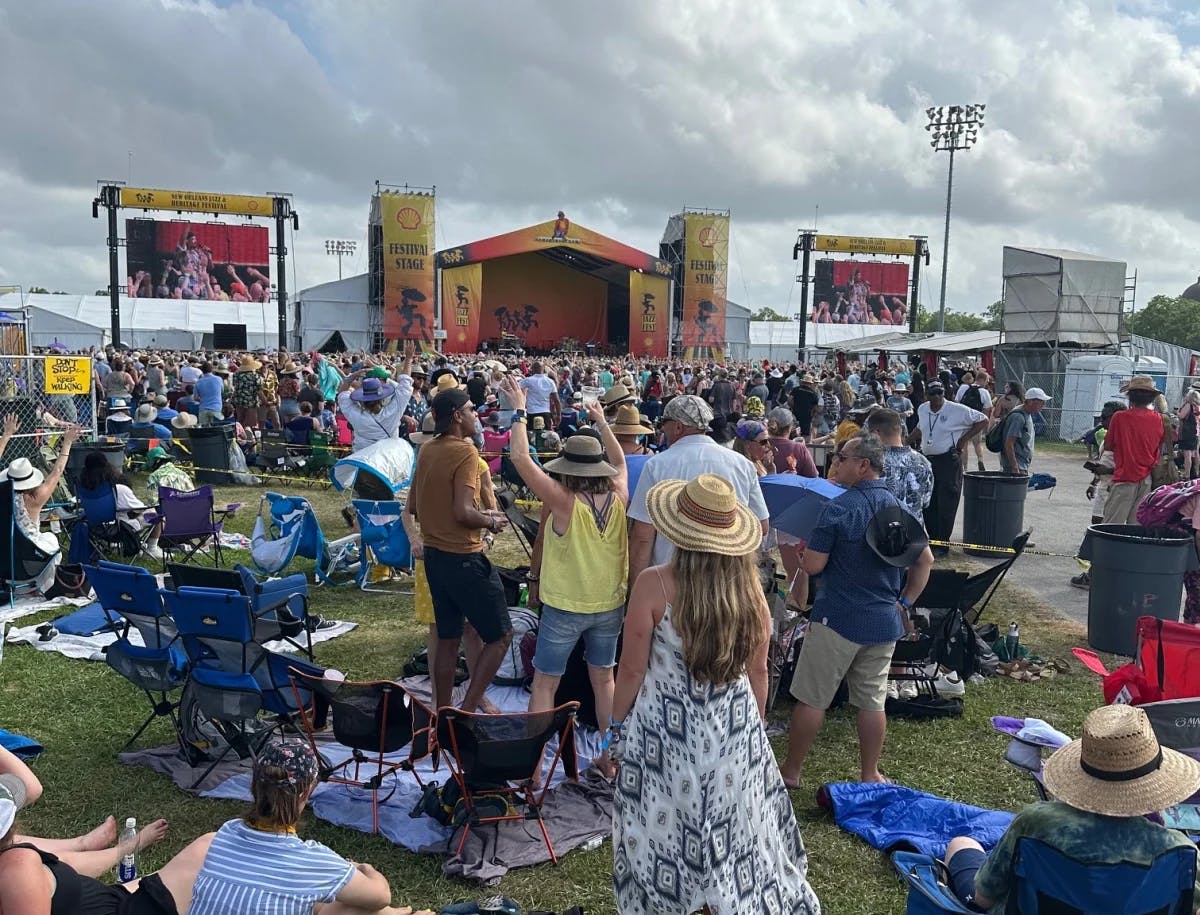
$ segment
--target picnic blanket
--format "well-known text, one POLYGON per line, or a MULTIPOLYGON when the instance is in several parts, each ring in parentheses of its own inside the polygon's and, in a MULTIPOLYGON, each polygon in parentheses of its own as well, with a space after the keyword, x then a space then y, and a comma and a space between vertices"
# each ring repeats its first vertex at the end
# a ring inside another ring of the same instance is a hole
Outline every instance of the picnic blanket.
POLYGON ((897 784, 861 783, 829 783, 821 787, 819 797, 823 806, 830 808, 839 827, 860 837, 874 848, 887 852, 898 849, 913 850, 941 859, 944 855, 949 841, 956 836, 971 836, 987 850, 995 846, 1013 818, 1013 813, 990 810, 956 802, 897 784))
MULTIPOLYGON (((99 603, 93 603, 80 610, 55 620, 48 624, 38 624, 10 629, 6 642, 28 644, 41 651, 57 652, 69 658, 96 661, 103 660, 107 647, 119 637, 108 625, 99 603)), ((318 630, 312 633, 312 644, 328 641, 350 632, 358 625, 348 621, 337 621, 335 626, 318 630)), ((285 640, 266 642, 264 647, 273 652, 297 651, 296 646, 285 640)), ((144 644, 138 631, 132 628, 129 635, 130 643, 139 646, 144 644)))
POLYGON ((0 601, 0 628, 4 623, 9 622, 50 609, 70 607, 80 607, 91 603, 91 598, 64 598, 46 599, 39 596, 25 598, 16 601, 10 606, 8 601, 0 601))
MULTIPOLYGON (((451 854, 459 841, 458 831, 426 816, 410 817, 422 793, 413 775, 401 771, 380 790, 379 825, 381 834, 394 843, 417 853, 444 855, 443 875, 468 878, 488 883, 496 882, 510 869, 550 860, 536 821, 513 821, 474 827, 460 856, 451 854)), ((559 856, 598 837, 611 835, 612 785, 588 767, 600 751, 600 734, 581 727, 575 732, 581 777, 577 784, 566 781, 560 765, 543 809, 547 828, 559 856)), ((368 833, 372 828, 371 791, 350 786, 321 783, 310 801, 314 815, 332 823, 368 833)), ((250 761, 232 758, 218 765, 195 793, 205 797, 250 801, 250 761)), ((173 745, 120 754, 121 761, 128 765, 145 766, 170 777, 175 784, 187 791, 201 770, 191 768, 173 745)), ((491 687, 486 696, 503 711, 525 711, 530 697, 522 687, 491 687)), ((351 756, 351 750, 324 734, 317 737, 322 755, 334 766, 351 756)), ((444 782, 451 777, 444 761, 435 769, 429 760, 417 764, 416 771, 425 782, 444 782)), ((417 677, 399 681, 419 696, 429 696, 429 678, 417 677)), ((543 764, 543 777, 547 772, 554 747, 552 743, 543 764)), ((454 701, 461 702, 466 687, 457 687, 454 701)), ((407 747, 385 759, 405 757, 407 747)))

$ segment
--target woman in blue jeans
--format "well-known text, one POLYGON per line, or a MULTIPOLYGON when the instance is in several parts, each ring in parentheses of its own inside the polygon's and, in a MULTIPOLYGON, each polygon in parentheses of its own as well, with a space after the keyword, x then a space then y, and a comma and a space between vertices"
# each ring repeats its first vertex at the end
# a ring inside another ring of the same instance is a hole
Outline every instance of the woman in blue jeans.
POLYGON ((529 711, 544 711, 553 707, 555 694, 571 653, 582 637, 596 704, 597 719, 603 729, 611 717, 617 645, 622 627, 628 575, 627 507, 628 483, 624 453, 599 404, 590 401, 586 407, 593 429, 567 438, 560 456, 540 468, 529 454, 524 392, 510 375, 501 388, 515 404, 510 446, 514 468, 543 504, 541 565, 530 572, 530 580, 536 583, 543 604, 534 661, 534 672, 529 711))

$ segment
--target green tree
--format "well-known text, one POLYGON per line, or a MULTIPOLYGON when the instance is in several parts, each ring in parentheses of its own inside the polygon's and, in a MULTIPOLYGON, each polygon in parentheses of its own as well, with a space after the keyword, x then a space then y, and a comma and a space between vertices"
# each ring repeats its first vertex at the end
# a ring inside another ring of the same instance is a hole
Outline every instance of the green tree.
MULTIPOLYGON (((984 330, 989 328, 989 322, 987 318, 980 315, 947 309, 944 328, 946 332, 964 332, 984 330)), ((921 311, 918 320, 918 331, 926 333, 938 331, 938 311, 934 309, 921 311)))
POLYGON ((28 294, 48 294, 51 292, 47 288, 38 286, 29 287, 28 294))
POLYGON ((1126 327, 1131 333, 1168 343, 1193 349, 1200 349, 1200 303, 1180 297, 1158 295, 1153 297, 1143 309, 1128 317, 1126 327))
POLYGON ((773 309, 769 307, 763 307, 752 314, 751 320, 758 321, 769 321, 773 322, 788 321, 789 318, 777 312, 773 309))

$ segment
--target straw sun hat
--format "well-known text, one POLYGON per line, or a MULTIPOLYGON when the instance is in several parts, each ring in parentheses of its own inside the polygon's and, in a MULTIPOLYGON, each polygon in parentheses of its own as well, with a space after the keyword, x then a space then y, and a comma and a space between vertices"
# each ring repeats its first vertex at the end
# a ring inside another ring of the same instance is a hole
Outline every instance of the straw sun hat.
POLYGON ((678 548, 699 552, 711 552, 729 555, 745 555, 758 549, 762 541, 761 524, 747 508, 740 504, 730 481, 713 474, 701 474, 691 481, 669 480, 656 483, 646 495, 647 511, 656 530, 678 548))
POLYGON ((1181 753, 1160 746, 1144 710, 1129 705, 1111 705, 1094 710, 1085 719, 1082 737, 1061 748, 1046 760, 1043 771, 1044 785, 1051 795, 1075 808, 1102 815, 1133 817, 1161 811, 1184 800, 1200 789, 1200 763, 1181 753))
POLYGON ((636 435, 653 434, 655 430, 649 426, 644 425, 637 406, 631 403, 624 403, 619 406, 614 422, 610 424, 611 431, 616 435, 636 435))
POLYGON ((543 468, 548 472, 577 477, 611 477, 617 475, 618 471, 606 461, 603 446, 599 440, 590 435, 580 434, 567 438, 560 456, 546 463, 543 468))

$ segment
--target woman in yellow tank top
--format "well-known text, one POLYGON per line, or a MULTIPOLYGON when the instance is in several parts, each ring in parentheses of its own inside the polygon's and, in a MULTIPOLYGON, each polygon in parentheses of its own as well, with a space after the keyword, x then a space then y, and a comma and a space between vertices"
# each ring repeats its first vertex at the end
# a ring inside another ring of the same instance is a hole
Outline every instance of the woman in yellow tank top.
POLYGON ((535 655, 530 711, 549 710, 570 655, 581 637, 596 702, 597 719, 603 729, 611 717, 617 645, 621 630, 627 591, 628 557, 627 522, 628 482, 624 454, 598 403, 587 404, 587 412, 599 437, 588 431, 567 438, 561 456, 540 468, 528 452, 524 392, 510 375, 501 384, 514 406, 511 453, 513 464, 525 483, 543 501, 544 530, 540 569, 531 569, 531 579, 537 581, 543 605, 535 655))

